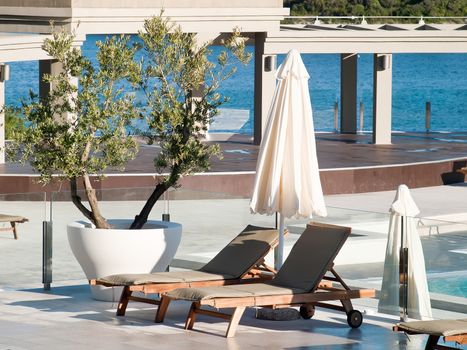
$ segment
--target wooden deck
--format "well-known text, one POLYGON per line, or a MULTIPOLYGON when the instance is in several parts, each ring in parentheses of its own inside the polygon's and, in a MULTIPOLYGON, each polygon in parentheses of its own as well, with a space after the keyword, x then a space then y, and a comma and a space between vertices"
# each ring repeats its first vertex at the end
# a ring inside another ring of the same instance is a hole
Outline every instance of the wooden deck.
MULTIPOLYGON (((402 182, 412 188, 464 182, 466 175, 459 170, 467 166, 467 132, 447 133, 393 133, 393 145, 372 145, 370 134, 358 135, 323 133, 316 133, 318 159, 322 183, 325 194, 354 193, 378 191, 395 189, 402 182)), ((251 194, 259 147, 252 144, 251 139, 243 135, 229 135, 213 134, 210 142, 219 142, 223 153, 223 159, 213 159, 211 170, 207 173, 184 178, 181 183, 185 189, 220 192, 247 197, 251 194)), ((157 147, 142 144, 138 157, 129 163, 125 172, 109 171, 107 177, 97 188, 122 188, 151 186, 154 182, 154 171, 152 159, 157 147)), ((30 167, 11 164, 0 165, 0 193, 43 192, 44 188, 35 182, 37 178, 30 167)), ((54 185, 44 190, 56 190, 60 187, 54 185)))

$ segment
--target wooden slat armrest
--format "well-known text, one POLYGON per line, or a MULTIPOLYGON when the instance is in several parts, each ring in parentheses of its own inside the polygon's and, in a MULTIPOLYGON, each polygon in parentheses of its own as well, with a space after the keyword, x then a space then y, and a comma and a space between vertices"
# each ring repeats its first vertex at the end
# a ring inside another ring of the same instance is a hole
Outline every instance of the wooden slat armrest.
POLYGON ((445 342, 455 342, 459 344, 467 344, 467 332, 466 334, 462 334, 450 336, 445 336, 444 339, 445 342))

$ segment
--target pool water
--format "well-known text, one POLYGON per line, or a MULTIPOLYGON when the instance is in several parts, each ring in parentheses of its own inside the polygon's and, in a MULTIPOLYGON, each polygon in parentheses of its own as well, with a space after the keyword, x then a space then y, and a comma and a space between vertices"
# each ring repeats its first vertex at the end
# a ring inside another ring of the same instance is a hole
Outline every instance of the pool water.
POLYGON ((467 272, 464 273, 453 275, 434 277, 429 276, 428 281, 429 291, 435 293, 444 294, 466 298, 467 298, 467 272))

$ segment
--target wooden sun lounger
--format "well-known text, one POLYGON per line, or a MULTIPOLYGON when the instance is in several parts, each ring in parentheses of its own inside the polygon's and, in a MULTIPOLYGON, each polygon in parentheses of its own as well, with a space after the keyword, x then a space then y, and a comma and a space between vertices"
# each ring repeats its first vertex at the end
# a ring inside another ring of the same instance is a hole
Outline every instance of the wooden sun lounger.
POLYGON ((160 318, 164 319, 164 314, 171 300, 188 300, 193 302, 185 324, 185 329, 192 329, 197 315, 202 314, 229 320, 229 325, 225 337, 233 337, 241 317, 246 307, 270 307, 275 308, 293 306, 300 306, 300 313, 304 319, 312 318, 316 306, 343 311, 347 314, 347 322, 351 327, 356 328, 362 324, 362 314, 358 311, 353 309, 351 298, 375 297, 375 289, 363 289, 353 290, 348 287, 333 268, 333 261, 350 233, 350 228, 338 226, 313 223, 309 225, 296 243, 282 267, 270 282, 247 285, 201 288, 179 289, 167 293, 162 296, 160 308, 160 318), (233 314, 228 314, 210 309, 202 308, 205 306, 217 308, 234 308, 233 314), (328 301, 340 301, 343 306, 326 303, 328 301), (327 283, 322 283, 323 279, 341 286, 331 286, 327 283), (328 270, 333 276, 324 277, 328 270))
POLYGON ((405 322, 399 323, 393 327, 394 331, 404 332, 410 335, 425 334, 429 336, 424 350, 429 350, 458 349, 456 348, 438 344, 439 339, 443 337, 444 342, 453 342, 459 345, 467 344, 467 319, 461 319, 457 320, 441 320, 419 321, 405 322))
MULTIPOLYGON (((161 294, 179 288, 185 288, 213 286, 220 286, 236 284, 255 283, 271 279, 276 271, 265 263, 265 257, 278 243, 278 231, 274 229, 249 225, 211 260, 199 270, 187 271, 160 272, 148 274, 123 274, 109 276, 89 281, 93 285, 101 285, 109 287, 124 286, 117 309, 117 316, 124 316, 130 300, 158 305, 162 301, 133 295, 134 292, 141 292, 147 294, 161 294)), ((163 322, 160 305, 155 316, 155 322, 163 322)))
POLYGON ((17 240, 18 236, 16 226, 17 223, 21 223, 28 222, 28 219, 24 217, 20 216, 1 214, 0 215, 0 222, 5 223, 9 222, 11 226, 12 227, 0 227, 0 231, 13 231, 13 235, 15 240, 17 240))

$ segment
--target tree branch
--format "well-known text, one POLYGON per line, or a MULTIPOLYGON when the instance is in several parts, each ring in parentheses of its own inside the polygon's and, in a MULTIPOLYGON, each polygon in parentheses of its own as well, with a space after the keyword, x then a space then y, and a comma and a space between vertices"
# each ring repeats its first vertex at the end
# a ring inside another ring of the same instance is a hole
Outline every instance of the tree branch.
POLYGON ((140 229, 144 226, 153 207, 158 200, 163 194, 166 191, 171 187, 176 184, 180 176, 180 167, 176 164, 172 169, 170 176, 165 180, 157 185, 145 204, 140 213, 141 214, 136 215, 134 220, 129 229, 140 229))
POLYGON ((90 179, 88 174, 83 174, 83 182, 90 207, 91 207, 92 216, 92 220, 96 227, 97 228, 103 228, 107 229, 111 227, 100 213, 96 192, 92 186, 90 179))
POLYGON ((81 198, 77 193, 77 184, 76 177, 74 177, 70 179, 71 196, 72 200, 72 201, 82 214, 91 221, 93 221, 92 212, 83 205, 81 198))
POLYGON ((157 201, 168 188, 165 181, 158 184, 146 202, 140 213, 141 214, 136 215, 134 220, 129 229, 140 229, 144 226, 148 219, 148 217, 153 207, 157 201))

